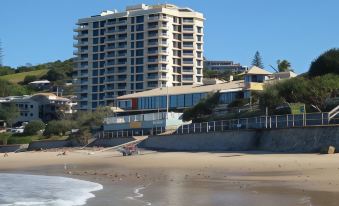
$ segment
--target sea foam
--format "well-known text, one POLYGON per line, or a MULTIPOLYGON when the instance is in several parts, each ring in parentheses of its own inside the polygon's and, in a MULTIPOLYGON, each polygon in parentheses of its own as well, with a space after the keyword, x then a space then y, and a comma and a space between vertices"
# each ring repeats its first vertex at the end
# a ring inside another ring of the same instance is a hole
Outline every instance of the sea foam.
POLYGON ((0 206, 77 206, 84 205, 89 198, 96 197, 91 193, 102 189, 102 185, 96 183, 80 180, 69 178, 54 176, 29 175, 23 174, 14 174, 0 173, 0 206))

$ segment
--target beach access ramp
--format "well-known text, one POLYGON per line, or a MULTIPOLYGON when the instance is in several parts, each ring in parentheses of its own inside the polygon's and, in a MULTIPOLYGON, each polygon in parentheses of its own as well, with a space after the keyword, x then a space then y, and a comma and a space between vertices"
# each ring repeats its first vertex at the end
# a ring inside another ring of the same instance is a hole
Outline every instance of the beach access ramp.
POLYGON ((135 146, 139 144, 143 141, 147 139, 149 137, 147 136, 133 136, 133 138, 134 140, 121 144, 111 147, 108 147, 98 151, 96 152, 104 152, 110 150, 115 150, 119 151, 120 150, 124 147, 125 147, 133 145, 135 146))

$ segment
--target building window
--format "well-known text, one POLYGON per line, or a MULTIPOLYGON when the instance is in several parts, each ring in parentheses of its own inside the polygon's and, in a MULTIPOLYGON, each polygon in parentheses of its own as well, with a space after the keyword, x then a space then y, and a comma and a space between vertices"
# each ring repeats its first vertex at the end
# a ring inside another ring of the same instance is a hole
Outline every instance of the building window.
POLYGON ((99 22, 93 22, 93 28, 98 28, 99 26, 99 22))
POLYGON ((142 48, 143 46, 143 41, 140 41, 136 42, 136 48, 142 48))
POLYGON ((136 60, 136 64, 143 64, 143 58, 137 58, 136 60))
POLYGON ((143 89, 143 83, 136 83, 136 89, 143 89))
POLYGON ((138 24, 140 25, 136 25, 136 31, 143 31, 144 29, 143 30, 144 26, 143 28, 144 25, 142 24, 138 24))
POLYGON ((143 56, 143 49, 139 49, 137 50, 136 51, 136 56, 143 56))
POLYGON ((93 36, 98 36, 99 34, 99 30, 93 30, 93 36))
POLYGON ((137 66, 136 69, 136 73, 143 73, 143 66, 137 66))
POLYGON ((136 39, 139 40, 140 40, 144 39, 144 33, 137 33, 136 35, 136 39))
POLYGON ((137 16, 136 19, 136 23, 143 23, 144 21, 144 16, 137 16))

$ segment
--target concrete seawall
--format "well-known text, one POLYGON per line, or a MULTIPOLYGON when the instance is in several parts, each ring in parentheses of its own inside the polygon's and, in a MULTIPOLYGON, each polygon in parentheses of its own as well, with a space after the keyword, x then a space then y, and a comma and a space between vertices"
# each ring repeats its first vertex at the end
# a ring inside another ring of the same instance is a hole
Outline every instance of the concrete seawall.
POLYGON ((145 140, 140 146, 146 148, 151 149, 155 149, 185 151, 237 151, 241 150, 243 151, 256 149, 253 147, 256 143, 255 132, 251 131, 228 131, 226 132, 205 133, 197 134, 175 135, 152 136, 145 140))
POLYGON ((289 152, 293 153, 298 152, 318 152, 323 148, 332 145, 339 149, 339 126, 328 126, 324 127, 317 127, 297 128, 281 129, 237 131, 216 132, 195 134, 175 135, 151 136, 139 146, 150 149, 180 151, 245 151, 254 150, 274 152, 289 152))
POLYGON ((5 153, 14 152, 27 149, 28 145, 29 144, 20 144, 16 145, 0 145, 0 153, 5 153))

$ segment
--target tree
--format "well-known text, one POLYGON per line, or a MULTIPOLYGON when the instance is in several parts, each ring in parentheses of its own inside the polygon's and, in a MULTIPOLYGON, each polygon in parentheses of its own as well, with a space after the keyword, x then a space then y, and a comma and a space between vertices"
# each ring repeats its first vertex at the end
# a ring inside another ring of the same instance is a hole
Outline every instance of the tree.
POLYGON ((320 55, 317 59, 312 62, 308 74, 312 77, 323 75, 330 73, 339 74, 339 49, 335 49, 335 48, 327 51, 320 55))
POLYGON ((45 129, 45 123, 40 120, 35 120, 31 121, 26 125, 24 130, 24 134, 29 135, 33 135, 37 134, 38 131, 45 129))
POLYGON ((213 113, 213 109, 219 104, 220 93, 218 92, 214 93, 212 93, 207 95, 207 97, 203 98, 199 103, 192 107, 185 110, 183 114, 183 120, 186 121, 195 120, 199 120, 199 118, 201 118, 206 115, 210 115, 213 113))
POLYGON ((0 79, 0 97, 13 96, 20 95, 24 95, 29 93, 29 92, 26 87, 16 84, 10 83, 9 81, 0 79))
POLYGON ((15 104, 13 103, 6 104, 5 103, 1 104, 0 105, 0 118, 1 120, 5 120, 11 127, 14 122, 15 124, 15 120, 19 115, 19 111, 15 104))
POLYGON ((26 85, 30 83, 31 82, 38 80, 37 76, 33 75, 29 75, 25 76, 25 77, 23 81, 23 84, 26 85))
POLYGON ((259 51, 256 51, 255 55, 252 61, 252 66, 256 66, 263 69, 264 68, 264 64, 263 64, 261 55, 260 55, 259 51))
POLYGON ((291 71, 291 66, 290 62, 289 62, 286 60, 277 60, 277 64, 279 72, 282 72, 291 71))
POLYGON ((76 123, 74 121, 68 120, 55 120, 48 122, 48 123, 45 129, 44 134, 45 136, 58 135, 62 135, 74 128, 76 127, 76 123))

